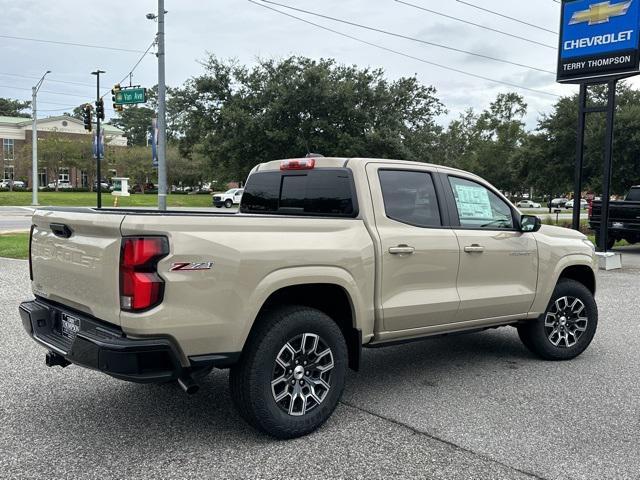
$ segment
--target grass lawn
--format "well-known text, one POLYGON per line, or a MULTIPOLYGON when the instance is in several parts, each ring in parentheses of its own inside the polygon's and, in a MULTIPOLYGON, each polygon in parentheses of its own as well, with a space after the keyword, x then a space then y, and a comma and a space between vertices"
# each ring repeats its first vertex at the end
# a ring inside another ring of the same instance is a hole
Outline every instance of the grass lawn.
POLYGON ((0 234, 0 257, 4 257, 20 259, 28 259, 29 233, 18 233, 16 234, 0 234))
MULTIPOLYGON (((44 206, 96 206, 96 193, 84 192, 39 192, 39 205, 44 206)), ((212 207, 211 195, 182 195, 168 194, 166 203, 171 207, 212 207)), ((125 207, 149 207, 157 205, 157 196, 153 194, 135 194, 128 197, 120 197, 118 206, 125 207)), ((31 192, 0 192, 0 206, 30 206, 32 197, 31 192)), ((102 193, 102 203, 104 207, 113 207, 114 197, 110 194, 102 193)))

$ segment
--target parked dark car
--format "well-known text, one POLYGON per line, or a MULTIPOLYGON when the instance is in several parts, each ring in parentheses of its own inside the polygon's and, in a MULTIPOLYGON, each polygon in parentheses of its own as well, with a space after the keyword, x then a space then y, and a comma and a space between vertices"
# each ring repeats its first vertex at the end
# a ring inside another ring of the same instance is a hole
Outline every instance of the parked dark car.
MULTIPOLYGON (((609 223, 607 245, 607 249, 613 248, 615 242, 623 239, 632 244, 640 242, 640 185, 631 188, 623 201, 611 201, 609 211, 609 223)), ((596 236, 596 243, 598 243, 600 232, 602 205, 601 200, 594 200, 591 204, 588 210, 589 216, 589 224, 591 229, 595 230, 596 236)))
POLYGON ((155 185, 152 183, 147 183, 143 185, 141 184, 136 184, 132 187, 131 191, 134 193, 141 193, 143 189, 144 186, 144 192, 151 191, 152 191, 156 189, 155 185))

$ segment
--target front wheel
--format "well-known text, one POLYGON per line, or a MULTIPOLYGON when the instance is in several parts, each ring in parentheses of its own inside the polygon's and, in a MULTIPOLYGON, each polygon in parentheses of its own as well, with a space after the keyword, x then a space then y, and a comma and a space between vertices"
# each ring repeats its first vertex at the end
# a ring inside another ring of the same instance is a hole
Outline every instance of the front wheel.
POLYGON ((548 360, 570 360, 581 354, 590 344, 596 332, 598 320, 598 312, 596 303, 591 291, 582 284, 574 280, 568 279, 561 279, 554 290, 552 297, 546 310, 538 319, 524 323, 518 327, 518 333, 521 340, 528 349, 542 358, 548 360))
POLYGON ((234 205, 233 204, 232 200, 228 199, 227 199, 224 204, 226 208, 230 208, 234 205))
POLYGON ((331 415, 341 397, 344 386, 347 366, 347 347, 340 328, 331 318, 316 309, 299 306, 287 306, 271 312, 261 319, 259 327, 249 338, 240 362, 230 370, 230 390, 235 405, 241 416, 252 426, 274 437, 284 439, 299 437, 312 432, 322 425, 331 415))

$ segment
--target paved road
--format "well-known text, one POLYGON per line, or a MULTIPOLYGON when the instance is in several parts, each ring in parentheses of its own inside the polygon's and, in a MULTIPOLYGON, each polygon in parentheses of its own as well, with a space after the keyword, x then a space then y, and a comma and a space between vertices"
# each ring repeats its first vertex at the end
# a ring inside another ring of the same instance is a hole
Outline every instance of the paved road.
POLYGON ((31 219, 32 209, 25 207, 0 207, 0 233, 3 233, 15 231, 28 231, 31 224, 31 219))
MULTIPOLYGON (((557 214, 552 212, 550 215, 548 208, 540 208, 538 209, 519 209, 524 213, 538 216, 543 219, 550 218, 556 221, 556 219, 565 221, 568 220, 572 220, 573 211, 571 210, 561 209, 561 212, 557 214)), ((581 210, 581 220, 588 220, 588 214, 586 210, 581 210)))
POLYGON ((537 360, 522 347, 514 330, 509 328, 365 352, 362 372, 350 374, 344 399, 327 425, 309 437, 288 442, 274 441, 252 431, 238 418, 229 401, 226 372, 216 371, 206 379, 199 394, 190 398, 174 385, 146 386, 126 383, 77 367, 51 369, 44 366, 44 351, 24 335, 16 310, 20 300, 29 296, 27 266, 25 261, 0 260, 0 478, 367 478, 498 479, 631 479, 640 477, 640 412, 639 408, 640 334, 640 269, 601 273, 599 281, 600 329, 590 349, 574 362, 550 363, 537 360))

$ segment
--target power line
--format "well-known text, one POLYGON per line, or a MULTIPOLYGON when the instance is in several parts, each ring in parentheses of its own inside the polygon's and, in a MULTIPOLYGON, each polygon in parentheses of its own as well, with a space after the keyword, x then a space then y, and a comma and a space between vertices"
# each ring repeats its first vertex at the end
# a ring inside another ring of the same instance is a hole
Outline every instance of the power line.
POLYGON ((558 32, 544 27, 527 22, 523 20, 500 13, 474 4, 463 0, 456 0, 457 2, 488 13, 504 18, 538 29, 547 32, 557 35, 559 34, 558 32))
MULTIPOLYGON (((47 77, 47 82, 51 82, 65 84, 83 86, 92 87, 95 86, 88 83, 84 83, 72 81, 58 80, 47 77)), ((20 78, 29 79, 33 79, 38 80, 40 77, 4 72, 0 72, 0 76, 6 76, 20 78)))
POLYGON ((535 89, 521 85, 476 74, 427 60, 386 47, 333 29, 313 22, 308 20, 276 9, 254 0, 247 0, 251 3, 288 17, 330 32, 349 39, 410 59, 426 64, 464 75, 494 83, 503 85, 518 89, 524 90, 543 95, 561 98, 561 96, 553 93, 535 89))
POLYGON ((537 41, 526 37, 524 37, 480 24, 465 20, 461 18, 440 12, 401 0, 393 0, 396 2, 443 17, 470 25, 514 38, 534 44, 555 50, 556 46, 537 41))
MULTIPOLYGON (((125 81, 136 69, 149 52, 154 45, 155 45, 157 40, 154 37, 154 39, 144 52, 143 51, 142 55, 129 71, 123 78, 119 83, 121 83, 125 81)), ((103 98, 109 93, 110 93, 111 89, 109 89, 100 97, 103 98)))
POLYGON ((448 50, 466 54, 498 62, 513 65, 553 75, 557 74, 555 72, 539 68, 486 55, 457 48, 404 35, 373 27, 366 26, 358 23, 345 20, 282 4, 269 0, 261 0, 262 2, 322 18, 341 23, 392 36, 448 50))
POLYGON ((140 53, 143 51, 138 50, 123 48, 104 46, 100 45, 58 41, 46 39, 41 39, 26 37, 22 37, 0 34, 0 38, 4 38, 9 39, 35 42, 78 47, 99 49, 115 51, 135 53, 140 53))
MULTIPOLYGON (((46 90, 40 90, 40 92, 52 94, 56 95, 60 95, 81 98, 85 98, 88 96, 86 95, 79 95, 61 92, 58 92, 46 90)), ((0 85, 0 88, 5 88, 18 90, 31 91, 31 88, 20 87, 5 85, 0 85)))
MULTIPOLYGON (((79 106, 83 106, 81 105, 77 105, 75 106, 70 106, 65 108, 55 109, 38 109, 38 112, 64 112, 75 109, 79 106)), ((114 112, 113 108, 109 108, 105 107, 105 111, 109 111, 114 112)), ((40 102, 38 103, 42 103, 44 102, 40 102)))

